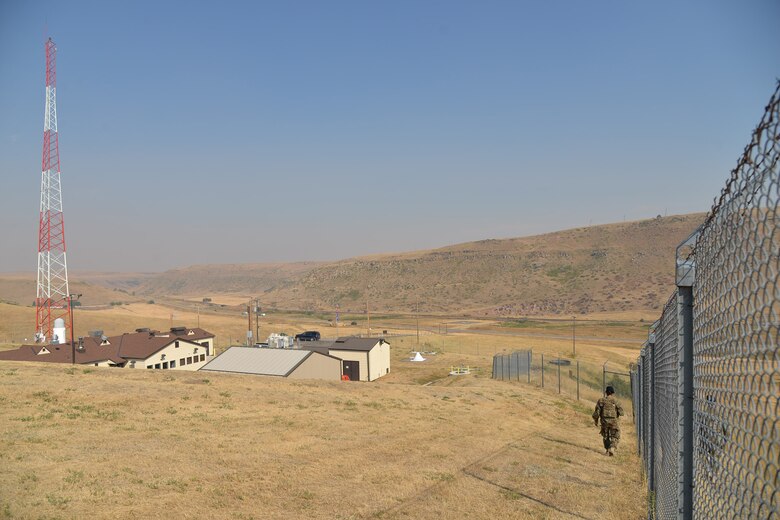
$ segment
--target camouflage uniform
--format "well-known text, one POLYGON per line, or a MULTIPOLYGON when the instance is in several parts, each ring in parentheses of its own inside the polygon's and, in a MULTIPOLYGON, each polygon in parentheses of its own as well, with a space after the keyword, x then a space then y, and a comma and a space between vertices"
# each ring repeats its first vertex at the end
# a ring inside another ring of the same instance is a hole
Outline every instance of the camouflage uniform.
POLYGON ((624 412, 622 407, 614 395, 610 394, 600 399, 597 403, 592 417, 596 425, 601 424, 600 432, 602 436, 605 449, 607 454, 612 455, 617 447, 620 439, 619 417, 623 416, 624 412))

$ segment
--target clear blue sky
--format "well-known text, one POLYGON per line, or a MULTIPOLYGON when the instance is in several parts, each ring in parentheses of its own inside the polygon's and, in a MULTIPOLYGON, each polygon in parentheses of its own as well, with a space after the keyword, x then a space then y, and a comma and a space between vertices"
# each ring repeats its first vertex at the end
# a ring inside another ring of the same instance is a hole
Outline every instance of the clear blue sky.
POLYGON ((780 75, 780 3, 770 0, 745 2, 417 1, 112 2, 0 0, 0 271, 35 271, 44 97, 45 30, 58 45, 58 111, 68 259, 70 270, 151 271, 193 264, 337 259, 357 255, 428 248, 477 239, 522 236, 572 227, 708 210, 737 161, 780 75))

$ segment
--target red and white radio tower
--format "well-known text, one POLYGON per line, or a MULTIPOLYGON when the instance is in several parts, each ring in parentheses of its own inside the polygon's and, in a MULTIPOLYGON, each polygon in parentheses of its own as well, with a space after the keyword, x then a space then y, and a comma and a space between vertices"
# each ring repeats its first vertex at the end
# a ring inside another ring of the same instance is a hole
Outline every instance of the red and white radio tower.
POLYGON ((56 106, 56 47, 50 37, 45 44, 46 58, 46 93, 39 226, 37 287, 36 308, 36 340, 40 342, 51 341, 55 319, 62 318, 69 332, 71 325, 71 309, 68 284, 62 201, 56 106))

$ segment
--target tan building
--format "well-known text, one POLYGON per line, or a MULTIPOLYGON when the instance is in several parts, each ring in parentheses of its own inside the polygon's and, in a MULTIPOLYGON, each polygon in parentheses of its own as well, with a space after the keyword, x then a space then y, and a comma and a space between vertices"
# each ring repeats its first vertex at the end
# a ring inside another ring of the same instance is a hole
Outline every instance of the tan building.
POLYGON ((200 371, 223 372, 282 377, 296 379, 312 379, 339 380, 341 376, 341 360, 328 355, 313 351, 293 349, 281 349, 233 346, 229 348, 224 352, 206 364, 200 371))
POLYGON ((133 333, 126 333, 119 336, 83 337, 74 350, 70 343, 43 345, 27 345, 14 350, 0 352, 0 360, 8 360, 65 363, 73 363, 73 354, 75 350, 75 363, 85 365, 153 369, 196 370, 203 366, 213 354, 214 346, 214 335, 200 328, 175 327, 166 332, 155 331, 148 329, 138 329, 133 333))
POLYGON ((342 360, 342 374, 355 381, 374 381, 390 372, 390 344, 382 338, 369 338, 345 337, 338 339, 334 342, 300 342, 300 348, 324 353, 342 360))

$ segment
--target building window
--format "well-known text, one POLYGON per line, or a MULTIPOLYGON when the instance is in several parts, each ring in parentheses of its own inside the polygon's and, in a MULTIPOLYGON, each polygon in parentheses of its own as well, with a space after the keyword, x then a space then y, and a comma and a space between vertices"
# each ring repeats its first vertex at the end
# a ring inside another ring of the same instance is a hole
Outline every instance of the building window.
POLYGON ((181 358, 179 361, 179 365, 182 366, 184 366, 186 363, 186 358, 181 358))
POLYGON ((180 344, 179 346, 179 342, 178 339, 175 343, 175 348, 179 348, 180 344))
POLYGON ((94 363, 94 367, 95 365, 96 367, 100 365, 98 363, 94 363))
POLYGON ((170 363, 170 368, 172 369, 176 367, 176 361, 174 360, 173 359, 170 363))
POLYGON ((187 357, 187 363, 188 365, 192 363, 192 357, 187 357))
POLYGON ((156 363, 158 364, 155 364, 155 369, 160 369, 161 367, 160 363, 156 363))
POLYGON ((168 362, 164 362, 162 365, 162 369, 168 369, 169 362, 168 364, 168 362))
POLYGON ((200 356, 200 360, 201 362, 205 361, 205 354, 201 354, 200 356))
POLYGON ((145 368, 149 369, 152 369, 153 367, 154 366, 150 365, 145 368))

